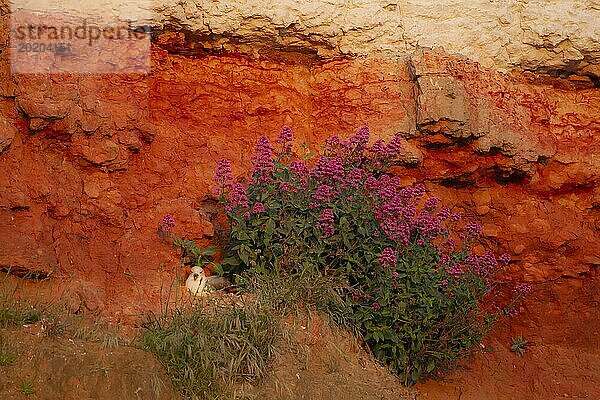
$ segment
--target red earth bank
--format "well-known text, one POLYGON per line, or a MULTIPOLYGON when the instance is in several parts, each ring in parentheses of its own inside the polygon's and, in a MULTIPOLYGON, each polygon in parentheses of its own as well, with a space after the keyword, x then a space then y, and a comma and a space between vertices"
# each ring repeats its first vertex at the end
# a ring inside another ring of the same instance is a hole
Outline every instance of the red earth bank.
POLYGON ((439 52, 424 52, 396 61, 367 58, 295 63, 230 55, 185 57, 153 47, 151 75, 12 75, 6 51, 0 54, 0 266, 18 273, 37 272, 57 278, 58 286, 68 284, 72 307, 81 312, 103 315, 115 322, 132 323, 142 310, 156 306, 161 287, 172 282, 177 255, 156 234, 163 214, 174 214, 177 232, 207 243, 215 240, 214 207, 211 195, 213 172, 219 158, 231 159, 237 175, 244 176, 251 165, 250 157, 255 140, 263 133, 274 139, 283 124, 293 127, 298 154, 304 152, 301 142, 314 151, 331 134, 346 136, 366 124, 375 138, 388 138, 399 132, 405 136, 407 153, 394 170, 408 182, 424 182, 430 192, 485 226, 483 243, 514 258, 504 278, 507 282, 531 282, 534 288, 519 317, 500 326, 490 345, 502 351, 477 355, 471 365, 438 384, 428 383, 420 389, 434 397, 448 391, 462 391, 462 398, 552 398, 556 397, 600 398, 600 366, 598 270, 600 263, 600 188, 600 89, 586 83, 483 70, 474 63, 439 52), (506 350, 512 337, 522 333, 535 344, 522 360, 506 350), (569 376, 569 365, 579 372, 569 376))

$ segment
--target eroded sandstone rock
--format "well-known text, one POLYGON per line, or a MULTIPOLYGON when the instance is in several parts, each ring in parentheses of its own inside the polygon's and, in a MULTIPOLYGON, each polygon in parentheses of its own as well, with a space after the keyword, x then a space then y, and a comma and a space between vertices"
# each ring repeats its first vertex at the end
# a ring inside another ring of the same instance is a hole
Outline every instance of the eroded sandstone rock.
POLYGON ((65 13, 109 21, 131 21, 132 27, 151 25, 155 30, 156 40, 168 47, 186 52, 211 51, 238 51, 249 55, 281 49, 313 54, 326 58, 341 56, 373 54, 379 52, 394 56, 409 54, 419 47, 443 46, 448 52, 462 54, 488 68, 506 70, 516 67, 567 75, 574 73, 598 77, 598 61, 600 57, 600 36, 597 26, 600 15, 600 8, 595 0, 549 1, 544 0, 491 2, 487 0, 454 1, 402 0, 394 1, 372 0, 349 3, 343 0, 317 0, 254 2, 250 0, 232 2, 203 0, 181 2, 169 0, 158 3, 145 0, 135 0, 125 3, 114 0, 105 0, 100 2, 78 4, 76 8, 60 2, 26 7, 57 13, 65 13))
POLYGON ((465 89, 462 83, 448 76, 427 75, 417 78, 418 93, 417 102, 417 122, 420 131, 433 132, 443 132, 455 138, 462 138, 471 136, 472 132, 469 126, 469 121, 465 89))

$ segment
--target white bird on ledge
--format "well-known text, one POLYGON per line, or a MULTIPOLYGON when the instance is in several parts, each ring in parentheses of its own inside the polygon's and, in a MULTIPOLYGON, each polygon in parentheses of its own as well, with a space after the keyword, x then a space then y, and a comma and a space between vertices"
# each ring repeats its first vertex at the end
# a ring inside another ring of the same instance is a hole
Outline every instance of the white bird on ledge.
POLYGON ((196 266, 191 269, 191 272, 186 281, 186 287, 191 294, 195 296, 200 296, 210 292, 223 289, 229 286, 229 283, 224 278, 217 276, 206 276, 203 267, 196 266))

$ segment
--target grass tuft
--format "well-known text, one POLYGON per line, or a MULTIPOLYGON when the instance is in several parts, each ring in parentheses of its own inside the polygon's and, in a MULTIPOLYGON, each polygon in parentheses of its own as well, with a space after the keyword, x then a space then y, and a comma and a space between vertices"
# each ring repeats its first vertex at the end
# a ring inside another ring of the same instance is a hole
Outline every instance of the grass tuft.
POLYGON ((130 344, 120 333, 118 325, 112 325, 100 320, 95 321, 92 323, 88 320, 79 316, 74 316, 70 318, 70 325, 68 328, 67 332, 71 338, 91 342, 101 343, 103 348, 112 348, 120 346, 126 346, 130 344))
POLYGON ((12 364, 16 359, 17 357, 10 350, 7 344, 5 344, 1 336, 0 339, 0 367, 8 366, 12 364))
POLYGON ((289 274, 281 275, 269 272, 261 273, 247 271, 237 278, 238 286, 243 293, 251 293, 259 303, 278 311, 282 316, 291 315, 297 316, 309 310, 315 310, 327 314, 334 323, 343 328, 352 328, 351 319, 351 309, 346 306, 338 294, 338 289, 344 285, 332 277, 325 277, 318 273, 289 274))
POLYGON ((36 391, 33 385, 30 381, 26 381, 21 384, 21 392, 25 395, 27 396, 35 394, 36 391))
POLYGON ((8 281, 8 272, 0 279, 0 328, 5 328, 12 326, 28 324, 32 324, 40 321, 42 317, 47 310, 46 308, 18 298, 17 293, 19 289, 18 285, 11 285, 8 281))
MULTIPOLYGON (((141 341, 143 347, 158 356, 170 375, 175 386, 188 396, 211 399, 230 398, 235 385, 246 382, 255 383, 267 373, 278 342, 286 340, 288 333, 282 326, 281 321, 285 316, 305 314, 313 310, 327 313, 336 323, 348 326, 350 312, 344 306, 335 289, 338 285, 331 279, 320 276, 262 274, 247 272, 237 279, 241 296, 217 298, 203 298, 190 304, 178 304, 173 307, 165 307, 161 315, 147 314, 141 341)), ((170 304, 168 295, 165 303, 170 304)))
POLYGON ((191 307, 176 308, 158 316, 151 314, 144 325, 146 329, 142 336, 142 341, 144 348, 151 351, 161 359, 171 377, 175 386, 183 391, 185 395, 211 399, 227 398, 234 384, 242 382, 254 382, 262 378, 275 351, 275 345, 280 335, 279 315, 249 299, 240 304, 214 299, 200 302, 191 307))

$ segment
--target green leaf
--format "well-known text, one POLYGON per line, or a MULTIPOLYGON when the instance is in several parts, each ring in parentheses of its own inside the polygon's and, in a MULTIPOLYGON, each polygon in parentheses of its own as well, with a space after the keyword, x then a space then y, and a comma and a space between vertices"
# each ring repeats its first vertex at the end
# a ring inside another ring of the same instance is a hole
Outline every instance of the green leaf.
POLYGON ((265 230, 266 236, 270 238, 273 234, 275 231, 275 222, 271 219, 269 219, 266 225, 266 229, 265 230))
POLYGON ((426 369, 427 373, 429 373, 433 371, 435 367, 435 360, 430 360, 428 364, 426 369))
POLYGON ((201 258, 196 258, 194 264, 195 266, 199 266, 201 267, 207 264, 207 262, 201 258))
POLYGON ((240 264, 240 260, 236 257, 228 257, 224 259, 223 259, 221 263, 222 265, 233 266, 237 266, 240 264))
POLYGON ((216 246, 207 246, 202 250, 201 254, 205 256, 212 256, 216 254, 216 252, 220 249, 216 246))
POLYGON ((242 241, 246 241, 250 239, 250 238, 246 232, 242 231, 238 231, 236 234, 237 239, 242 241))
POLYGON ((181 241, 179 237, 175 235, 173 237, 173 243, 174 247, 180 247, 181 245, 181 241))
POLYGON ((223 269, 221 265, 221 264, 216 263, 212 263, 212 265, 215 271, 218 275, 223 275, 224 273, 223 269))
POLYGON ((245 251, 240 251, 238 254, 240 258, 245 265, 249 265, 249 254, 245 251))

